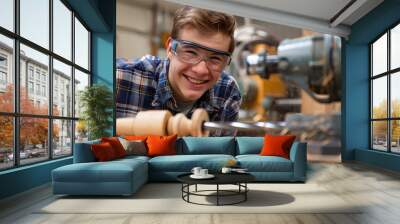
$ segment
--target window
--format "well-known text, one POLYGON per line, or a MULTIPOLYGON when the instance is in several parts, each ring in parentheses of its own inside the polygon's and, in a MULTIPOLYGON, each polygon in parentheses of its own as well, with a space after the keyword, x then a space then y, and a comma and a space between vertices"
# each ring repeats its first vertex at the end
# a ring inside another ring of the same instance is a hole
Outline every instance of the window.
POLYGON ((38 69, 36 69, 36 80, 39 81, 40 81, 40 70, 38 69))
POLYGON ((34 67, 30 66, 29 67, 28 75, 30 80, 33 80, 34 79, 34 75, 33 68, 34 67))
POLYGON ((75 53, 75 62, 82 67, 86 69, 89 69, 89 32, 87 31, 79 20, 75 18, 75 53))
MULTIPOLYGON (((13 79, 14 73, 10 62, 13 60, 11 60, 14 56, 14 46, 13 39, 9 38, 4 35, 0 34, 0 62, 1 64, 0 69, 0 73, 2 77, 1 80, 2 84, 0 84, 0 124, 2 124, 4 118, 7 122, 9 117, 1 117, 2 113, 10 113, 14 112, 14 86, 13 79)), ((12 146, 12 144, 4 143, 3 146, 0 140, 0 150, 5 145, 12 146)), ((4 11, 1 7, 0 14, 4 11)), ((0 6, 5 2, 1 1, 0 6)), ((3 15, 0 15, 0 21, 1 19, 3 15)), ((10 130, 12 127, 10 125, 10 130)), ((12 151, 12 149, 7 149, 12 151)), ((8 116, 11 114, 7 114, 8 116)), ((0 134, 0 138, 2 137, 0 134)), ((1 164, 0 167, 1 170, 1 164)))
POLYGON ((46 86, 42 85, 42 90, 41 93, 42 91, 42 96, 46 97, 46 86))
POLYGON ((1 53, 0 54, 0 91, 3 91, 4 93, 7 83, 7 56, 1 53))
POLYGON ((33 94, 34 92, 34 85, 32 81, 29 81, 28 84, 28 92, 29 94, 33 94))
MULTIPOLYGON (((59 98, 60 97, 61 102, 64 103, 64 96, 67 96, 67 102, 70 106, 72 103, 72 90, 70 89, 65 89, 64 85, 66 85, 66 83, 72 84, 72 70, 71 66, 69 66, 55 59, 53 61, 54 66, 53 77, 54 81, 53 86, 54 95, 53 96, 53 109, 54 107, 53 114, 61 113, 60 112, 60 108, 57 106, 61 106, 63 105, 58 103, 60 103, 59 98)), ((63 112, 63 116, 72 116, 72 109, 71 107, 67 107, 65 111, 65 115, 63 112)))
POLYGON ((83 140, 87 139, 85 126, 76 127, 79 116, 74 107, 79 99, 78 93, 83 85, 88 87, 91 74, 90 67, 90 32, 85 25, 66 2, 61 0, 0 0, 0 26, 5 29, 0 29, 0 83, 7 83, 7 88, 2 91, 0 86, 0 123, 2 127, 0 133, 0 170, 15 168, 23 165, 41 162, 65 156, 72 156, 73 146, 78 136, 83 140), (14 21, 20 22, 14 25, 14 21), (14 58, 20 58, 16 62, 14 58), (16 77, 18 82, 14 82, 16 77))
POLYGON ((1 87, 0 91, 1 90, 5 89, 5 87, 7 84, 7 73, 4 73, 6 72, 0 70, 0 89, 1 87))
POLYGON ((41 46, 47 49, 49 48, 49 13, 43 13, 45 12, 49 12, 49 0, 34 0, 36 1, 28 0, 20 0, 20 34, 24 37, 41 46))
POLYGON ((40 93, 40 84, 36 84, 36 95, 38 95, 39 97, 40 93))
POLYGON ((371 141, 370 145, 373 150, 377 150, 394 153, 400 153, 400 91, 398 87, 400 83, 400 23, 398 25, 388 30, 370 45, 371 59, 370 91, 371 99, 371 113, 370 117, 371 127, 371 141))
POLYGON ((13 22, 14 12, 13 8, 14 0, 1 0, 0 3, 0 26, 11 31, 14 31, 14 24, 13 22))
POLYGON ((71 43, 72 35, 72 22, 71 24, 72 13, 67 7, 58 0, 53 2, 53 14, 56 15, 53 20, 54 26, 53 34, 54 36, 54 52, 59 55, 69 60, 72 60, 71 55, 72 41, 71 43))
POLYGON ((3 68, 7 68, 7 56, 3 54, 0 54, 0 67, 3 68))

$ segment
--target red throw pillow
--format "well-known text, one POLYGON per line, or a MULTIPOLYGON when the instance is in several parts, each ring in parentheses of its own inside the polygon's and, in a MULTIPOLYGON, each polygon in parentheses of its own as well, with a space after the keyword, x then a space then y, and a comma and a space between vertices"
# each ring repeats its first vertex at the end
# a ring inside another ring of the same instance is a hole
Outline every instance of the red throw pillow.
POLYGON ((126 152, 119 140, 118 137, 103 137, 101 140, 101 142, 106 142, 110 143, 110 144, 114 150, 117 157, 118 158, 124 157, 126 156, 126 152))
POLYGON ((148 136, 138 136, 130 135, 132 136, 127 135, 129 136, 124 136, 124 139, 131 141, 142 140, 142 141, 146 141, 147 137, 148 136))
POLYGON ((262 149, 260 153, 260 155, 265 156, 278 156, 283 157, 289 159, 290 157, 290 149, 296 137, 297 136, 289 135, 274 136, 272 135, 265 135, 264 138, 264 144, 262 149))
POLYGON ((175 135, 167 136, 148 136, 146 142, 147 142, 148 152, 148 156, 155 157, 153 156, 168 155, 175 155, 176 153, 175 143, 177 138, 177 137, 176 133, 175 135))
POLYGON ((112 160, 117 158, 117 157, 113 148, 111 144, 107 142, 103 142, 98 144, 93 144, 91 145, 91 149, 97 161, 107 161, 112 160))

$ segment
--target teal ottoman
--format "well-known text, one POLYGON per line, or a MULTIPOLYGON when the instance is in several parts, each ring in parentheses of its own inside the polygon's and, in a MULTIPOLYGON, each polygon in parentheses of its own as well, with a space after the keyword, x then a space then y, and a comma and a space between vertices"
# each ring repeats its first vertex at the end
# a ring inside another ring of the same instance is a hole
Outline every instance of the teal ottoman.
POLYGON ((139 188, 147 182, 148 178, 148 168, 147 157, 139 157, 140 158, 128 157, 123 159, 105 162, 76 163, 60 167, 52 171, 53 189, 53 194, 84 195, 131 195, 136 192, 139 188))

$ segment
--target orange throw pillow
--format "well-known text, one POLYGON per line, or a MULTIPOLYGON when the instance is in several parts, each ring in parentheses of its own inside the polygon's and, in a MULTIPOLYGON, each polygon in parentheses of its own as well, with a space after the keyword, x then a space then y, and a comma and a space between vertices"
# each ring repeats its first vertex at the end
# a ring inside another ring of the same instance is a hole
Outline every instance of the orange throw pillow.
POLYGON ((101 142, 106 142, 110 143, 110 144, 114 150, 115 154, 116 154, 117 158, 125 157, 126 155, 126 151, 123 147, 118 138, 119 137, 103 137, 101 140, 101 142))
POLYGON ((148 152, 148 156, 155 157, 153 156, 170 155, 175 155, 176 153, 175 143, 177 139, 177 135, 175 134, 176 135, 166 136, 148 136, 146 142, 147 142, 148 152))
POLYGON ((124 139, 131 141, 141 140, 142 141, 146 141, 147 137, 148 136, 137 136, 131 135, 133 136, 124 136, 124 139))
POLYGON ((117 157, 113 148, 111 144, 107 142, 103 142, 98 144, 93 144, 91 145, 91 149, 97 161, 107 161, 112 160, 117 158, 117 157))
POLYGON ((265 156, 278 156, 290 159, 290 149, 296 137, 297 136, 289 135, 274 136, 272 135, 265 135, 264 138, 264 142, 263 147, 260 153, 260 155, 265 156))

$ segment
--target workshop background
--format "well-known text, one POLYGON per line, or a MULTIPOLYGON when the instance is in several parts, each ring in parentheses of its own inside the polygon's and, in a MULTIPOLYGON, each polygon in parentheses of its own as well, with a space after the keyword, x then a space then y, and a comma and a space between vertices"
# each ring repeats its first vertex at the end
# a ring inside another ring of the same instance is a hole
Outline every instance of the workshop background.
MULTIPOLYGON (((304 37, 321 36, 322 34, 306 30, 240 17, 236 17, 237 25, 235 36, 237 44, 230 67, 225 68, 237 79, 243 98, 239 120, 247 122, 284 122, 287 126, 281 130, 269 131, 273 134, 295 134, 300 140, 308 142, 308 159, 314 161, 340 162, 341 132, 340 121, 341 101, 330 103, 319 103, 303 90, 285 82, 279 73, 270 74, 267 80, 259 75, 246 72, 243 63, 246 55, 267 51, 268 54, 276 54, 279 44, 286 39, 298 39, 304 37)), ((116 57, 131 60, 148 54, 166 57, 164 44, 168 37, 172 26, 173 14, 181 5, 163 1, 133 0, 117 0, 116 57)), ((263 136, 265 132, 247 130, 249 131, 239 131, 237 135, 263 136)))

